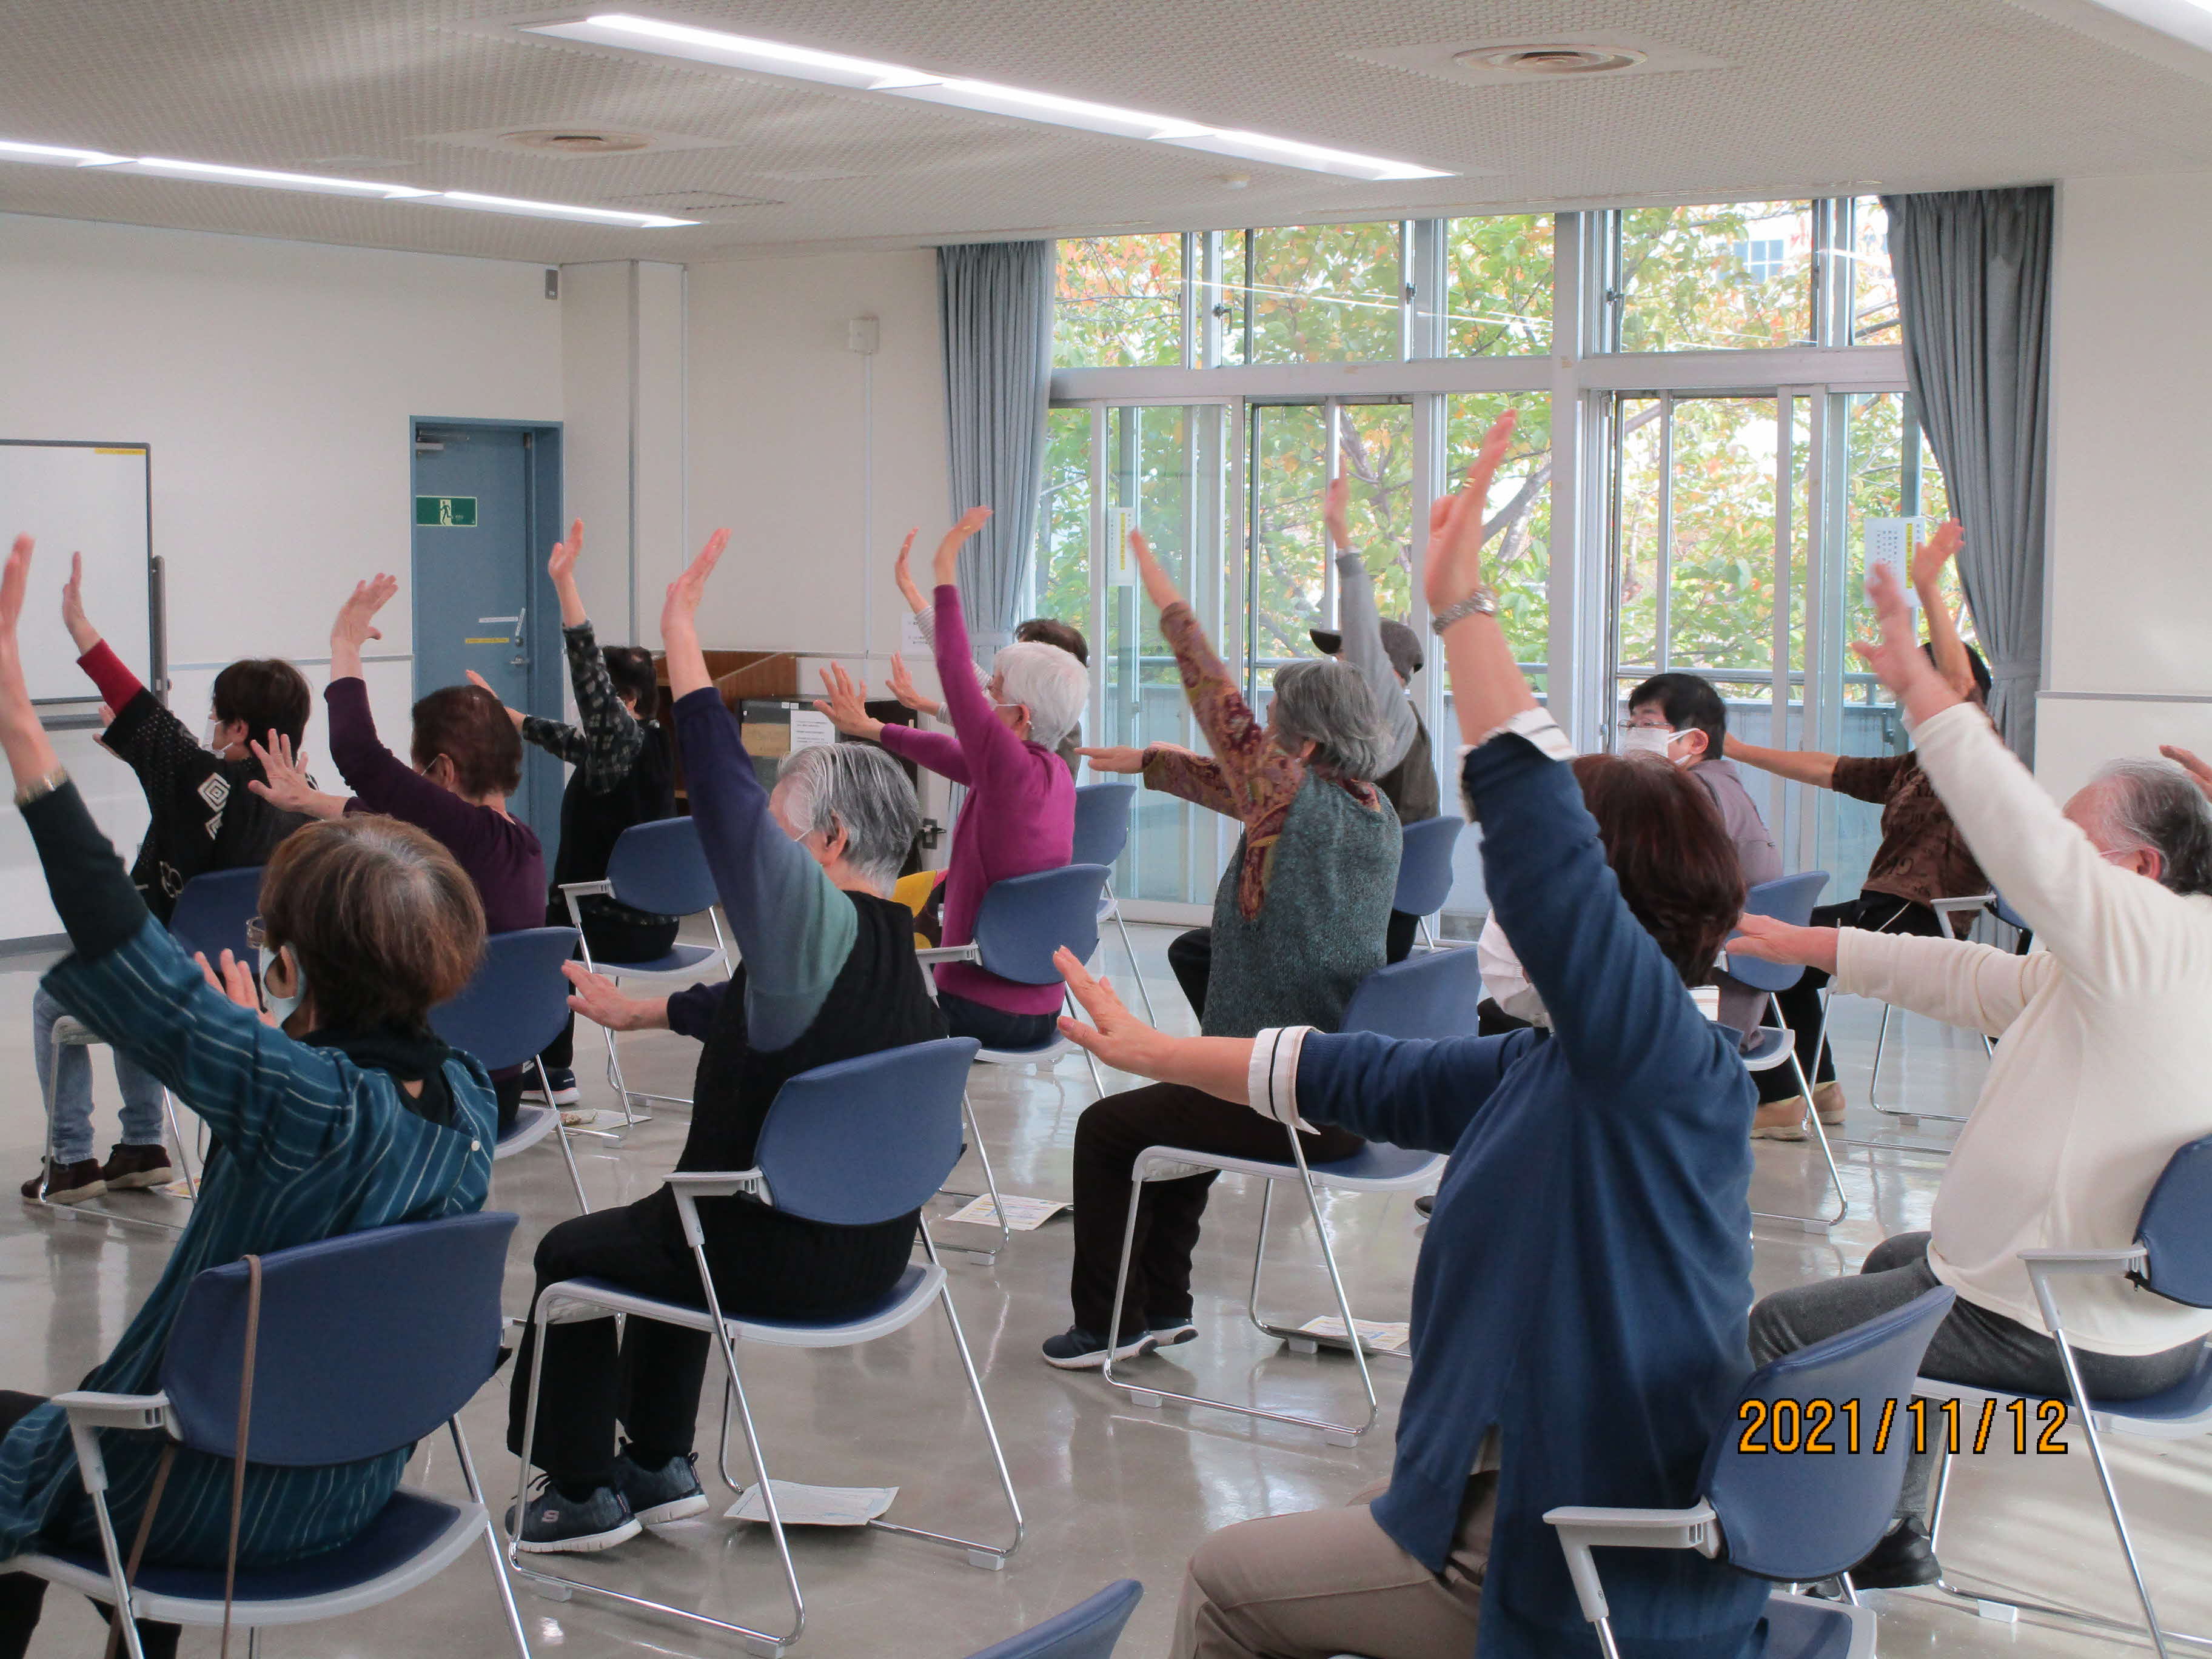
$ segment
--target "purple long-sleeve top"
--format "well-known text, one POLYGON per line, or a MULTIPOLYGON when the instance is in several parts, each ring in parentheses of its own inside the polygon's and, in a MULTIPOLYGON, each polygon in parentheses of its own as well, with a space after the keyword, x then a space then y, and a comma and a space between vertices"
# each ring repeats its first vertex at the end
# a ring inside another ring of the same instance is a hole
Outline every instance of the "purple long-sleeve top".
MULTIPOLYGON (((969 787, 970 795, 954 828, 945 881, 942 942, 948 946, 971 943, 976 914, 988 888, 1001 879, 1066 866, 1072 855, 1074 813, 1073 775, 1053 750, 1017 737, 998 718, 975 674, 957 587, 947 583, 935 588, 933 651, 952 735, 885 725, 880 740, 891 752, 969 787)), ((1029 986, 1000 977, 971 963, 944 963, 936 969, 940 990, 1015 1014, 1050 1013, 1060 1008, 1060 985, 1029 986)))
POLYGON ((346 810, 384 813, 421 828, 444 845, 477 886, 485 913, 488 933, 502 933, 544 925, 546 880, 542 847, 531 828, 486 806, 472 804, 418 774, 385 746, 378 737, 363 679, 349 677, 332 679, 325 691, 331 757, 354 796, 346 810))

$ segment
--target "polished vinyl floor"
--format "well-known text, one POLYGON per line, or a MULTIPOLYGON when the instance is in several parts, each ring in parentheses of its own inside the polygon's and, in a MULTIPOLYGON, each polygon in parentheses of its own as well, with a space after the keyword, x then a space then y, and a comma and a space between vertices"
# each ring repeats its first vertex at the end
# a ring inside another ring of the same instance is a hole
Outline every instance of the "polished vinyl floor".
MULTIPOLYGON (((1164 1653, 1186 1556, 1211 1529, 1252 1516, 1341 1502, 1386 1474, 1403 1361, 1376 1362, 1385 1417, 1357 1449, 1334 1447, 1315 1433, 1220 1413, 1146 1411, 1108 1391, 1095 1375, 1048 1370, 1036 1345, 1067 1323, 1066 1218, 1016 1238, 996 1265, 949 1255, 954 1294, 1006 1448, 1029 1531, 1003 1572, 978 1571, 958 1553, 890 1534, 811 1531, 794 1543, 809 1617, 799 1655, 959 1659, 1126 1575, 1147 1587, 1120 1652, 1133 1657, 1164 1653)), ((1007 1523, 944 1324, 933 1319, 860 1350, 742 1355, 774 1474, 783 1480, 902 1488, 891 1520, 993 1539, 1007 1523)), ((113 1341, 160 1271, 167 1245, 159 1233, 33 1213, 9 1197, 0 1212, 0 1386, 47 1393, 71 1386, 113 1341)), ((2083 1447, 2064 1456, 1960 1458, 1945 1555, 1954 1576, 2127 1617, 2135 1606, 2083 1447)), ((1243 1322, 1258 1192, 1233 1178, 1218 1188, 1197 1272, 1201 1339, 1136 1367, 1170 1387, 1325 1413, 1352 1410, 1358 1392, 1347 1357, 1291 1355, 1243 1322)), ((1950 1126, 1923 1117, 1915 1135, 1867 1108, 1875 1008, 1845 999, 1836 1012, 1852 1138, 1912 1143, 1929 1152, 1850 1150, 1843 1173, 1851 1214, 1826 1237, 1761 1222, 1755 1271, 1760 1291, 1851 1271, 1880 1237, 1925 1224, 1950 1126)), ((762 1529, 720 1518, 731 1498, 708 1481, 714 1510, 592 1558, 565 1557, 576 1576, 755 1621, 781 1614, 781 1589, 762 1529)), ((2115 1467, 2168 1626, 2212 1631, 2212 1577, 2204 1570, 2212 1447, 2118 1442, 2115 1467)), ((276 1656, 495 1654, 507 1650, 483 1559, 471 1555, 415 1596, 347 1620, 273 1634, 264 1651, 276 1656)), ((1092 1094, 1085 1066, 1070 1059, 1048 1073, 993 1068, 976 1079, 975 1104, 1006 1191, 1066 1199, 1075 1121, 1092 1094)), ((2007 1626, 1927 1592, 1879 1595, 1882 1654, 2076 1656, 2148 1649, 2147 1638, 2094 1637, 2027 1620, 2007 1626)), ((1420 1231, 1408 1196, 1336 1195, 1325 1211, 1361 1317, 1402 1319, 1420 1231)), ((584 1601, 555 1602, 523 1594, 520 1605, 539 1655, 710 1656, 736 1650, 726 1642, 584 1601)), ((28 1049, 28 1005, 39 963, 0 962, 0 1166, 11 1183, 31 1171, 42 1126, 28 1049)), ((1978 1042, 1912 1018, 1883 1066, 1883 1103, 1955 1113, 1972 1100, 1986 1065, 1978 1042)), ((556 1148, 545 1145, 499 1166, 492 1202, 522 1215, 507 1280, 510 1310, 526 1307, 534 1240, 574 1208, 556 1148)), ((672 1163, 684 1126, 673 1112, 635 1130, 619 1150, 578 1143, 592 1202, 602 1207, 648 1193, 672 1163)), ((1279 1207, 1270 1255, 1272 1310, 1301 1318, 1325 1309, 1310 1223, 1287 1225, 1279 1207)), ((1758 1152, 1757 1208, 1805 1211, 1825 1196, 1813 1147, 1764 1143, 1758 1152)), ((623 1040, 632 1085, 688 1095, 692 1045, 664 1032, 623 1040)), ((474 1450, 493 1490, 513 1490, 502 1377, 464 1416, 474 1450)), ((41 1656, 96 1652, 100 1630, 86 1605, 56 1594, 32 1652, 41 1656)), ((1139 928, 1139 951, 1164 1024, 1190 1029, 1163 956, 1170 929, 1139 928)), ((450 1450, 441 1443, 419 1457, 414 1477, 458 1492, 450 1450)), ((580 1048, 588 1104, 611 1104, 588 1025, 580 1048)), ((102 1153, 113 1130, 112 1074, 95 1060, 102 1153)), ((712 1466, 716 1414, 711 1386, 702 1420, 702 1473, 712 1466)), ((946 1225, 940 1243, 994 1243, 981 1230, 946 1225)), ((144 1213, 165 1200, 131 1194, 115 1201, 144 1213)), ((193 1633, 185 1652, 213 1654, 214 1637, 193 1633)), ((971 1158, 953 1184, 976 1185, 971 1158)))

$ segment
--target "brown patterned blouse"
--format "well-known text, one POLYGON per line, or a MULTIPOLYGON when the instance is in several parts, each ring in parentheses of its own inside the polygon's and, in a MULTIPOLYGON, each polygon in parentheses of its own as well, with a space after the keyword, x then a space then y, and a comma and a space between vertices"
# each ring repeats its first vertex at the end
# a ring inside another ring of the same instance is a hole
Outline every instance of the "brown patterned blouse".
POLYGON ((1882 837, 1863 884, 1865 890, 1929 904, 1937 898, 1970 896, 1988 891, 1990 884, 1914 754, 1882 757, 1838 757, 1831 786, 1838 793, 1881 805, 1882 837))
MULTIPOLYGON (((1148 744, 1143 759, 1146 785, 1239 820, 1245 827, 1245 854, 1238 880, 1238 911, 1248 919, 1257 917, 1264 902, 1273 853, 1293 800, 1306 781, 1309 768, 1272 740, 1237 690, 1226 667, 1211 647, 1188 603, 1179 601, 1161 613, 1161 629, 1173 653, 1197 722, 1215 752, 1212 758, 1170 744, 1148 744)), ((1370 784, 1331 779, 1363 805, 1372 806, 1380 799, 1370 784)))

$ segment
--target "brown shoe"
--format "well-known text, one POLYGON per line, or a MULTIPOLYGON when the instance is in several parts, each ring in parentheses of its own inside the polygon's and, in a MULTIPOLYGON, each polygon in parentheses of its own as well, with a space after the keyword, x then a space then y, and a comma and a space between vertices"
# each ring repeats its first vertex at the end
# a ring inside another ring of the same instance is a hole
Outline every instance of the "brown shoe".
POLYGON ((100 1162, 88 1158, 67 1164, 55 1164, 49 1159, 42 1171, 23 1183, 20 1192, 26 1200, 35 1202, 42 1199, 52 1204, 70 1205, 84 1202, 104 1194, 107 1188, 100 1162))
POLYGON ((112 1146, 110 1156, 100 1173, 108 1188, 115 1190, 157 1187, 176 1178, 167 1146, 120 1144, 112 1146))
POLYGON ((1795 1096, 1784 1100, 1762 1104, 1758 1107, 1750 1132, 1751 1139, 1790 1141, 1807 1140, 1809 1133, 1805 1125, 1807 1109, 1804 1096, 1795 1096))
POLYGON ((1844 1123, 1846 1102, 1839 1083, 1832 1080, 1816 1085, 1813 1093, 1813 1100, 1821 1124, 1827 1127, 1839 1127, 1844 1123))

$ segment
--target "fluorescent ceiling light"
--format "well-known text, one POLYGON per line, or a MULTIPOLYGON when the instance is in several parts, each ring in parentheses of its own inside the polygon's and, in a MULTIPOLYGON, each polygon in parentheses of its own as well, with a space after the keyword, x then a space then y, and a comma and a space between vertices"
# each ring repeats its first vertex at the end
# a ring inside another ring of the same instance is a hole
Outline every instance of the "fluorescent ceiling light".
POLYGON ((622 13, 612 13, 577 20, 521 26, 525 32, 588 44, 657 54, 1010 117, 1370 181, 1428 179, 1451 176, 1441 170, 1246 131, 1218 129, 1189 120, 1106 106, 1045 92, 929 73, 920 70, 622 13))
POLYGON ((111 172, 256 187, 398 201, 416 201, 467 210, 637 228, 689 227, 702 222, 665 216, 456 191, 441 191, 405 185, 367 181, 152 156, 131 158, 97 151, 0 139, 0 161, 100 168, 111 172))

